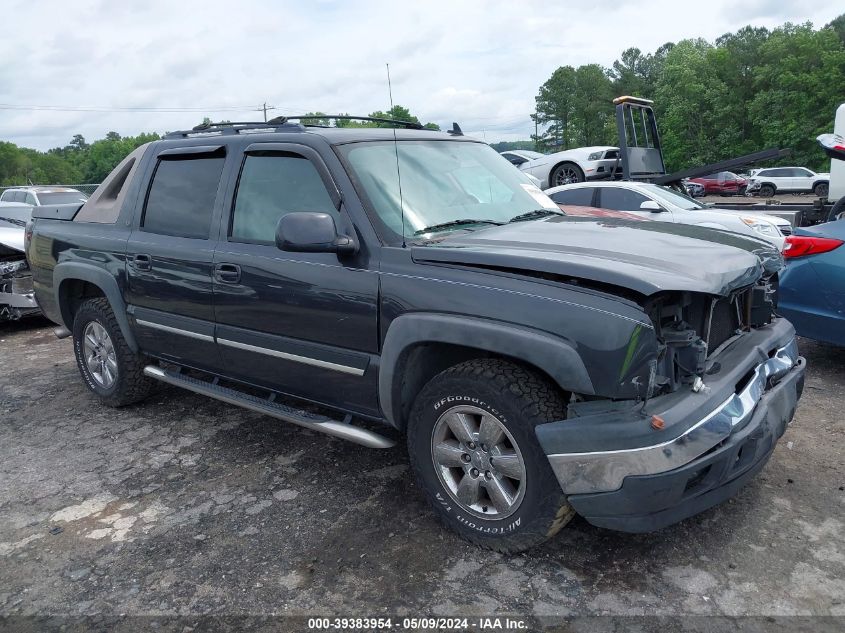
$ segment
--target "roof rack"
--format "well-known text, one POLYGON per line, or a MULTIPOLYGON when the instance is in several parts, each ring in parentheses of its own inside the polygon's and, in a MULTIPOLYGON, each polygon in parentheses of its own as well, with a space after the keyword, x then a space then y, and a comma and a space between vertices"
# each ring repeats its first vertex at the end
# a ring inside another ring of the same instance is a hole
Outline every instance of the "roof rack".
MULTIPOLYGON (((302 130, 304 126, 294 123, 288 123, 285 121, 277 121, 275 118, 273 121, 263 122, 232 122, 202 123, 189 130, 180 130, 167 133, 164 138, 168 139, 175 138, 182 138, 194 136, 215 135, 227 135, 238 134, 244 131, 250 131, 254 130, 265 131, 285 131, 302 130)), ((284 117, 278 117, 279 120, 284 117)))
POLYGON ((382 123, 387 123, 411 129, 416 129, 420 130, 425 129, 423 125, 417 122, 408 121, 377 117, 346 115, 341 115, 311 114, 309 115, 285 116, 280 116, 270 120, 267 124, 274 123, 283 123, 296 120, 318 120, 322 119, 337 120, 347 120, 364 121, 382 123))
MULTIPOLYGON (((164 138, 168 139, 210 135, 229 135, 255 131, 272 131, 277 132, 302 130, 306 127, 327 127, 308 123, 300 123, 304 121, 315 121, 323 119, 332 120, 346 120, 363 121, 389 124, 409 129, 422 130, 427 129, 421 124, 416 122, 369 116, 310 114, 309 115, 279 116, 264 122, 250 122, 240 121, 232 122, 202 123, 189 130, 180 130, 167 133, 164 138)), ((449 133, 455 135, 463 135, 455 122, 449 133)))

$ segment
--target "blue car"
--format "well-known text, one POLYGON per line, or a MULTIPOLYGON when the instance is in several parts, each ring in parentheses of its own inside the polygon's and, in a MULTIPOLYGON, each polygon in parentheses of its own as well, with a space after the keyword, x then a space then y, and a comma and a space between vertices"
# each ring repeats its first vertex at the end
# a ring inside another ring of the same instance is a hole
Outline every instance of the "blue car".
POLYGON ((839 220, 812 227, 796 229, 792 236, 787 237, 783 253, 786 260, 786 269, 780 276, 779 312, 792 322, 798 334, 805 337, 845 347, 845 246, 845 220, 839 220))

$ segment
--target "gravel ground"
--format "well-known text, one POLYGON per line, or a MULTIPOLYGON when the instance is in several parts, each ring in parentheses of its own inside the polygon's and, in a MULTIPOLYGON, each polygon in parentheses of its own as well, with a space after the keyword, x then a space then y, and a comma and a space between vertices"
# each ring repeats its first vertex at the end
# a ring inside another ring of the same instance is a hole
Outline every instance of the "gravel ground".
POLYGON ((504 556, 470 546, 437 524, 413 482, 402 446, 384 451, 365 449, 172 388, 163 388, 143 404, 116 410, 101 406, 85 389, 75 367, 70 340, 58 341, 44 320, 0 326, 0 615, 41 614, 195 614, 460 615, 503 613, 530 615, 845 615, 845 426, 841 415, 845 382, 845 351, 802 340, 802 351, 809 363, 807 386, 795 419, 763 473, 728 503, 659 533, 631 536, 598 529, 577 518, 549 544, 520 556, 504 556))

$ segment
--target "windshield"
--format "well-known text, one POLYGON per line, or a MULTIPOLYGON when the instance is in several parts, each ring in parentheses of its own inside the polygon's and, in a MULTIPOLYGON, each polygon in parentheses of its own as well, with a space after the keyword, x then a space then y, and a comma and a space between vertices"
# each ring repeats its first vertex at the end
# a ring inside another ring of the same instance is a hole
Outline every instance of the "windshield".
POLYGON ((707 206, 684 194, 680 193, 675 190, 662 186, 650 184, 646 184, 642 186, 652 195, 676 207, 686 210, 690 210, 707 209, 707 206))
POLYGON ((460 141, 379 141, 349 144, 340 147, 381 221, 398 236, 403 234, 402 208, 404 211, 404 236, 411 236, 430 227, 438 227, 434 232, 464 228, 474 228, 471 221, 479 220, 478 226, 507 222, 516 217, 538 209, 559 210, 556 204, 536 187, 527 177, 486 144, 460 141), (401 178, 402 205, 400 209, 399 180, 397 176, 397 153, 401 178), (438 226, 451 222, 456 222, 450 226, 438 226))
POLYGON ((63 204, 82 203, 87 200, 87 196, 80 192, 43 192, 38 194, 38 198, 41 205, 56 205, 63 204))

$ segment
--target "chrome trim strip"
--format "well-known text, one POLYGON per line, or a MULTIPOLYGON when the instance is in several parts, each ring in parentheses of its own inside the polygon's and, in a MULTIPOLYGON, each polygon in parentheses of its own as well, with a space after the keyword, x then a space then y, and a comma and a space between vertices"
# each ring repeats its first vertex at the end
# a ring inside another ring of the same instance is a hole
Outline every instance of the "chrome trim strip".
POLYGON ((564 492, 568 494, 607 492, 619 489, 627 476, 655 474, 675 469, 702 455, 728 437, 735 428, 748 420, 752 415, 770 380, 784 375, 790 371, 799 358, 797 344, 794 338, 766 361, 758 365, 747 385, 738 393, 733 394, 696 424, 681 435, 671 440, 647 447, 599 452, 554 454, 547 457, 564 492))
POLYGON ((222 345, 263 354, 301 363, 328 369, 363 377, 365 370, 330 362, 280 351, 272 349, 260 347, 225 339, 218 338, 217 342, 222 345))
POLYGON ((138 325, 188 337, 208 342, 214 342, 214 337, 212 336, 173 327, 136 318, 135 321, 138 325))

